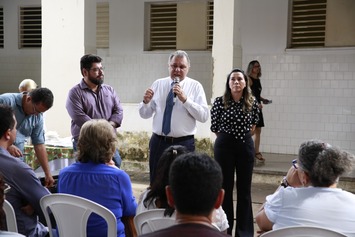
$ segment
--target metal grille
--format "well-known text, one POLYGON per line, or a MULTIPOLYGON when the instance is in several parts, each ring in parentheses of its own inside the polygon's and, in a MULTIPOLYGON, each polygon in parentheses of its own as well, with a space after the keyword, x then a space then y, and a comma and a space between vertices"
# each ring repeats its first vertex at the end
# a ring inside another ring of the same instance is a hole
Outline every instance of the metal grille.
POLYGON ((40 48, 41 46, 42 41, 41 22, 41 7, 21 7, 19 17, 20 17, 19 22, 20 26, 19 27, 19 48, 40 48))
POLYGON ((0 48, 4 48, 4 24, 3 13, 3 9, 1 6, 0 11, 0 48))
POLYGON ((292 9, 291 39, 291 48, 306 47, 323 47, 325 43, 325 34, 326 16, 326 12, 327 0, 293 0, 292 9))
POLYGON ((207 48, 208 50, 212 50, 213 42, 213 25, 214 7, 214 3, 211 1, 209 1, 207 5, 207 48))
POLYGON ((177 4, 151 4, 150 7, 150 49, 153 50, 176 49, 176 41, 177 19, 177 4))
POLYGON ((109 3, 97 3, 97 11, 96 36, 96 40, 97 48, 109 48, 109 3))

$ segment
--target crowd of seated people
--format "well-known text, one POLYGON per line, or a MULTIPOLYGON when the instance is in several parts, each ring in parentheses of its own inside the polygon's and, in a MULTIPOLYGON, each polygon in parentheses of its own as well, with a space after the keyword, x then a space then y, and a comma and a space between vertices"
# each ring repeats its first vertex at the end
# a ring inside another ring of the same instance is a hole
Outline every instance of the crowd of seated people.
MULTIPOLYGON (((165 190, 165 188, 169 183, 169 171, 172 164, 176 158, 180 155, 185 154, 189 152, 184 146, 178 145, 171 146, 164 151, 158 163, 156 177, 149 188, 141 194, 138 204, 137 214, 150 209, 162 208, 166 209, 165 214, 169 216, 175 215, 174 208, 169 206, 165 190)), ((226 215, 221 207, 215 209, 212 216, 212 223, 221 231, 226 231, 228 227, 228 223, 226 215)))
POLYGON ((228 236, 227 234, 216 229, 212 222, 212 216, 215 209, 220 207, 221 203, 223 202, 224 192, 222 188, 222 172, 220 167, 216 161, 207 155, 200 153, 190 152, 181 155, 175 159, 171 166, 169 174, 169 184, 166 188, 166 193, 168 204, 175 208, 176 216, 176 224, 164 229, 157 230, 151 233, 143 234, 144 237, 178 237, 182 236, 186 237, 203 236, 205 237, 228 236))

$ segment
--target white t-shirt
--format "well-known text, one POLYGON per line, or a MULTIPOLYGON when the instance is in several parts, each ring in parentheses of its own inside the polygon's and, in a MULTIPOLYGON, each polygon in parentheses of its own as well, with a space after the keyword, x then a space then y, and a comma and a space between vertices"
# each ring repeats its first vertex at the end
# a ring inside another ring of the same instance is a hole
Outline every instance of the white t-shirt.
POLYGON ((355 195, 349 192, 336 188, 307 187, 303 188, 296 188, 288 187, 279 189, 279 191, 266 197, 266 202, 264 208, 267 218, 274 224, 272 229, 277 229, 289 226, 316 226, 329 228, 345 234, 348 236, 355 236, 355 195))

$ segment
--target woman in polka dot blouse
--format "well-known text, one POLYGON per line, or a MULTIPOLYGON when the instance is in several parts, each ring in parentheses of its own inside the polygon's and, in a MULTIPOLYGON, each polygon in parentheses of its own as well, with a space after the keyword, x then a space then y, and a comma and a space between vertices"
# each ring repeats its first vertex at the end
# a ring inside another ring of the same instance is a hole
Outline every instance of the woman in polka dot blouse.
POLYGON ((251 185, 255 154, 254 145, 251 134, 257 124, 259 111, 257 102, 253 96, 249 87, 247 77, 243 70, 239 69, 233 69, 229 74, 227 78, 225 91, 223 96, 217 97, 213 104, 211 111, 211 131, 217 135, 214 147, 214 156, 216 160, 221 166, 223 175, 223 187, 225 191, 225 196, 223 204, 223 208, 226 212, 229 224, 228 234, 232 234, 234 218, 233 197, 234 178, 235 170, 237 175, 237 200, 236 231, 235 236, 254 236, 253 219, 251 196, 251 185))

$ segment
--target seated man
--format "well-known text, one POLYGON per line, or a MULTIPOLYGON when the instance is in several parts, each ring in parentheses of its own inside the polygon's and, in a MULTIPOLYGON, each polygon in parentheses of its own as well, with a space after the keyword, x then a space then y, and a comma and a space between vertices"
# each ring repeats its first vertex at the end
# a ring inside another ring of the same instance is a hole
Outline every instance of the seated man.
POLYGON ((44 218, 39 202, 42 197, 51 193, 46 188, 42 186, 31 167, 30 167, 19 159, 15 159, 8 151, 8 147, 12 145, 16 137, 16 128, 17 122, 11 107, 0 104, 0 172, 3 174, 5 181, 11 188, 6 195, 6 199, 10 202, 16 213, 18 232, 28 237, 45 237, 48 233, 48 228, 39 222, 38 218, 44 218))
POLYGON ((222 174, 221 169, 216 161, 205 154, 200 154, 193 152, 181 155, 175 160, 171 166, 169 177, 170 184, 166 188, 166 192, 169 205, 175 207, 176 211, 176 219, 177 225, 144 235, 146 237, 177 237, 183 236, 185 237, 200 236, 208 237, 213 236, 229 236, 217 230, 212 224, 212 218, 213 210, 218 208, 223 201, 224 191, 222 188, 222 174))

